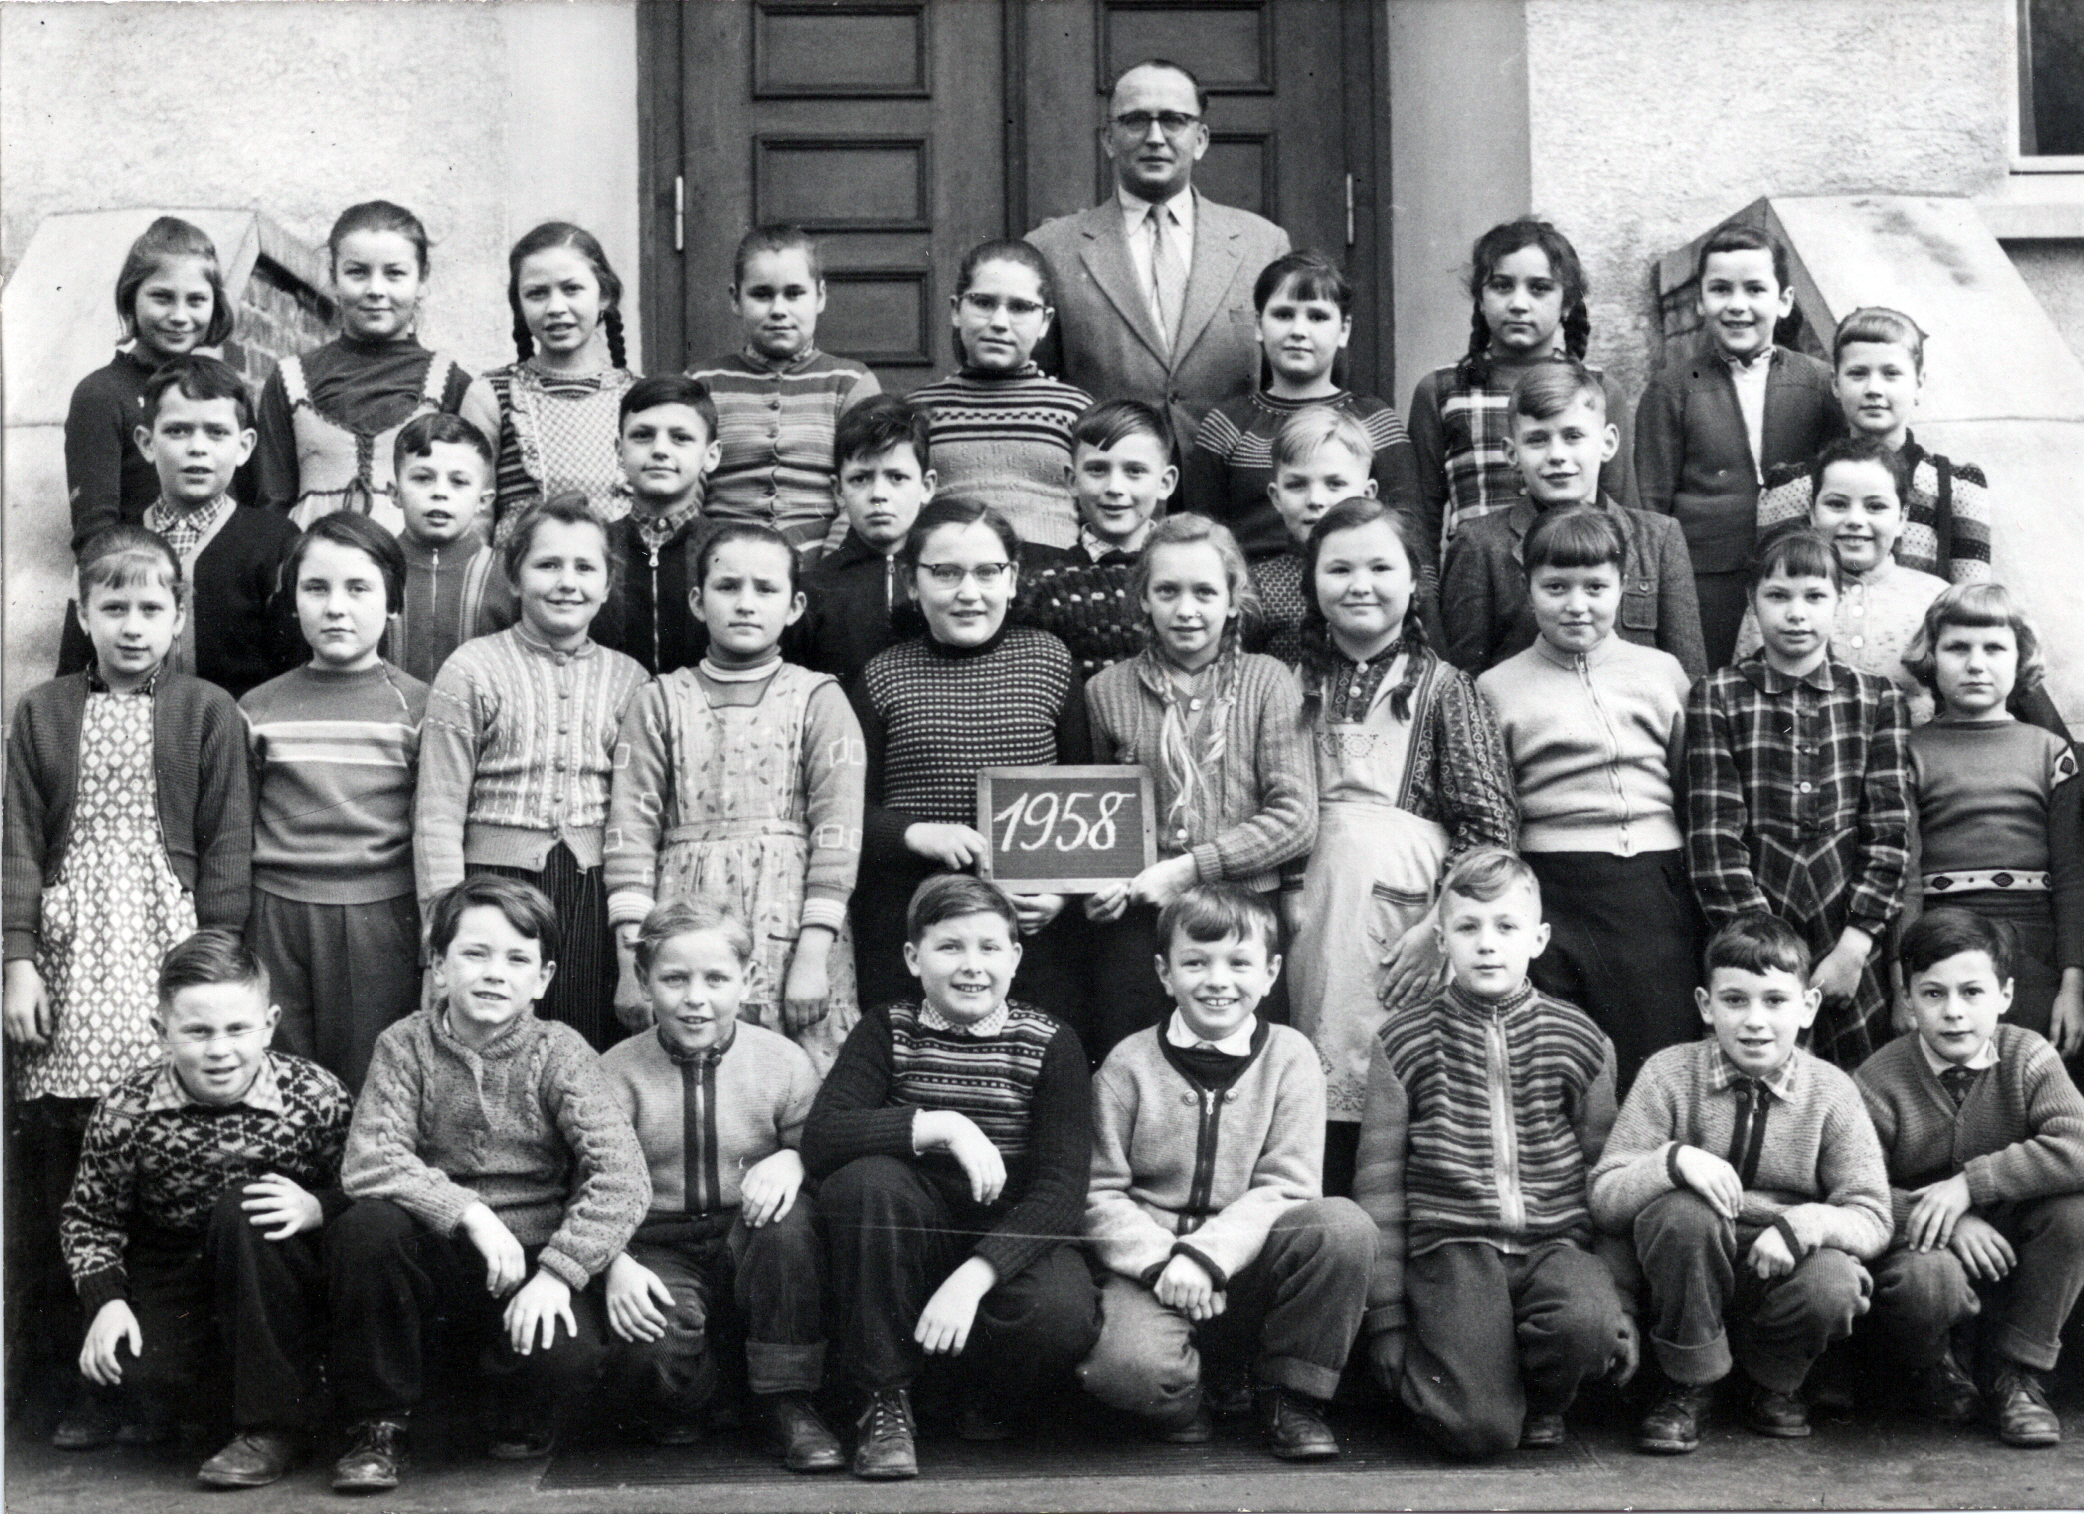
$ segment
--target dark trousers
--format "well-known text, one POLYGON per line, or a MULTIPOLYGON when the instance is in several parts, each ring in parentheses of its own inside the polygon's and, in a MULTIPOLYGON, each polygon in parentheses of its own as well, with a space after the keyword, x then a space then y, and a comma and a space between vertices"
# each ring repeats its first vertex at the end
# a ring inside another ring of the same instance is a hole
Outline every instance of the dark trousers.
POLYGON ((755 1230, 734 1214, 647 1224, 627 1248, 628 1255, 658 1275, 673 1296, 664 1336, 644 1343, 611 1338, 609 1376, 618 1389, 645 1417, 661 1421, 693 1415, 715 1396, 725 1359, 743 1349, 747 1382, 753 1393, 814 1392, 821 1384, 825 1355, 820 1245, 811 1197, 801 1193, 785 1215, 755 1230))
POLYGON ((2025 1204, 2001 1206, 1982 1214, 2013 1246, 2017 1260, 2012 1272, 1994 1283, 1971 1278, 1950 1249, 1917 1252, 1899 1246, 1875 1264, 1872 1318, 1864 1331, 1908 1368, 1934 1363, 1947 1347, 1952 1329, 1982 1314, 1984 1335, 2003 1355, 2035 1371, 2053 1370, 2059 1356, 2061 1333, 2084 1288, 2084 1194, 2067 1194, 2025 1204))
POLYGON ((130 1303, 145 1349, 123 1368, 124 1393, 147 1394, 215 1416, 229 1406, 234 1429, 316 1430, 321 1400, 318 1370, 325 1344, 326 1270, 321 1230, 270 1241, 242 1208, 247 1188, 240 1183, 220 1195, 201 1243, 135 1236, 122 1256, 130 1284, 130 1303))
POLYGON ((1620 1346, 1626 1313, 1612 1276, 1600 1258, 1571 1242, 1558 1240, 1515 1256, 1475 1240, 1446 1243, 1406 1259, 1405 1304, 1409 1324, 1399 1395, 1449 1453, 1470 1458, 1493 1457, 1516 1448, 1527 1414, 1563 1412, 1586 1380, 1609 1372, 1620 1346))
POLYGON ((1530 852, 1524 856, 1541 884, 1544 916, 1553 931, 1548 949, 1530 964, 1529 976, 1540 991, 1581 1007, 1615 1043, 1619 1094, 1624 1094, 1644 1060, 1659 1049, 1699 1038, 1703 1030, 1692 992, 1699 981, 1702 925, 1681 849, 1626 857, 1593 852, 1530 852))
POLYGON ((318 1063, 339 1077, 352 1093, 360 1091, 378 1035, 419 1006, 421 991, 419 911, 413 895, 358 905, 317 904, 288 900, 255 888, 246 939, 268 969, 272 994, 281 1011, 277 1046, 318 1063))
POLYGON ((42 1097, 11 1102, 6 1192, 7 1330, 10 1393, 32 1362, 59 1368, 72 1383, 78 1381, 74 1360, 85 1324, 59 1242, 60 1213, 72 1187, 88 1122, 97 1101, 89 1098, 42 1097))
POLYGON ((1201 1348, 1243 1347, 1257 1380, 1323 1400, 1332 1397, 1362 1318, 1377 1245, 1375 1224, 1349 1199, 1324 1199, 1296 1205, 1276 1220, 1258 1257, 1228 1280, 1225 1313, 1199 1325, 1158 1302, 1152 1288, 1133 1278, 1110 1274, 1101 1289, 1103 1323, 1097 1344, 1077 1369, 1082 1387, 1105 1404, 1164 1425, 1181 1425, 1192 1419, 1201 1401, 1201 1348))
POLYGON ((1795 1393, 1824 1349, 1850 1335, 1854 1319, 1868 1309, 1873 1283, 1866 1269, 1847 1252, 1823 1246, 1800 1259, 1791 1275, 1760 1281, 1745 1261, 1760 1228, 1728 1221, 1691 1190, 1676 1190, 1653 1201, 1638 1214, 1634 1226, 1635 1243, 1650 1300, 1649 1340, 1660 1367, 1673 1382, 1691 1385, 1718 1382, 1737 1362, 1758 1385, 1783 1393, 1795 1393))
MULTIPOLYGON (((996 1214, 971 1202, 966 1190, 895 1157, 868 1156, 849 1162, 821 1185, 817 1208, 824 1227, 841 1369, 862 1390, 910 1386, 922 1367, 923 1354, 912 1333, 932 1292, 969 1254, 996 1214)), ((970 1388, 1011 1406, 1029 1403, 1043 1382, 1066 1374, 1091 1351, 1100 1331, 1099 1301, 1083 1252, 1075 1242, 1052 1244, 1026 1269, 997 1281, 980 1303, 959 1365, 970 1388)))
POLYGON ((561 842, 552 847, 541 870, 487 866, 473 870, 530 882, 545 894, 559 923, 561 938, 556 974, 538 1007, 539 1015, 579 1029, 596 1051, 605 1051, 626 1034, 613 1009, 619 964, 608 922, 606 896, 600 867, 583 868, 568 847, 561 842))
POLYGON ((1731 664, 1745 612, 1749 606, 1747 570, 1736 570, 1731 572, 1695 573, 1696 593, 1708 670, 1712 672, 1731 664))
MULTIPOLYGON (((1141 1030, 1162 1023, 1175 1006, 1157 974, 1156 959, 1159 954, 1158 908, 1133 903, 1116 922, 1090 924, 1091 1000, 1092 1038, 1084 1040, 1090 1061, 1097 1067, 1114 1045, 1141 1030)), ((1289 1024, 1287 974, 1284 967, 1257 1012, 1267 1023, 1289 1024)), ((1287 946, 1286 927, 1279 927, 1279 947, 1287 946)), ((1266 902, 1278 905, 1271 894, 1266 902)))
MULTIPOLYGON (((331 1314, 331 1375, 340 1413, 346 1422, 402 1417, 418 1404, 424 1393, 428 1339, 438 1314, 482 1344, 479 1369, 496 1386, 543 1408, 591 1385, 599 1376, 607 1354, 597 1291, 575 1290, 571 1302, 577 1336, 559 1326, 555 1345, 522 1355, 513 1350, 501 1320, 507 1301, 488 1292, 483 1256, 461 1231, 445 1239, 390 1201, 364 1198, 332 1222, 324 1231, 331 1314)), ((526 1248, 527 1265, 532 1273, 541 1248, 526 1248)))

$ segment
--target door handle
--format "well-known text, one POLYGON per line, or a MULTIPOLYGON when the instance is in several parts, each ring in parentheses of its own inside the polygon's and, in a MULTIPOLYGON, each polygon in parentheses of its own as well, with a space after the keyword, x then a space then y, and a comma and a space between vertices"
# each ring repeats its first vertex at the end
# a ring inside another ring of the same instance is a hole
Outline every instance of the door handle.
POLYGON ((1355 193, 1355 184, 1354 177, 1350 172, 1345 175, 1344 187, 1345 209, 1345 245, 1350 248, 1356 244, 1355 193))

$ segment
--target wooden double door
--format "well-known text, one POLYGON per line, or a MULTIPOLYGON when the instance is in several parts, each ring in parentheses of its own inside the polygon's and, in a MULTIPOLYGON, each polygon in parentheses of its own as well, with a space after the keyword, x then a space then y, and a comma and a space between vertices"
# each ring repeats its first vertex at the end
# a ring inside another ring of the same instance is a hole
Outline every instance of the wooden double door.
POLYGON ((1390 353, 1385 127, 1378 152, 1380 0, 693 0, 645 5, 639 27, 645 173, 645 334, 649 365, 658 371, 734 348, 740 336, 726 297, 735 243, 750 225, 794 221, 817 235, 823 250, 829 298, 819 345, 870 363, 887 389, 906 391, 950 367, 948 300, 963 252, 987 238, 1019 234, 1114 192, 1101 141, 1109 83, 1121 69, 1145 57, 1168 57, 1194 70, 1210 93, 1211 146, 1194 183, 1212 199, 1258 212, 1344 264, 1359 289, 1349 382, 1369 390, 1390 353))

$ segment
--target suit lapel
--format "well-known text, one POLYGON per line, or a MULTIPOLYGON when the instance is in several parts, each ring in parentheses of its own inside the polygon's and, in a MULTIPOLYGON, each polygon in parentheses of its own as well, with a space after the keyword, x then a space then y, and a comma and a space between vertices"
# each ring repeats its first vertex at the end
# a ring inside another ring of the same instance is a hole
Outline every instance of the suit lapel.
POLYGON ((1241 260, 1238 227, 1216 206, 1195 192, 1196 217, 1194 252, 1174 354, 1174 366, 1192 347, 1219 310, 1241 260))
POLYGON ((1804 387, 1787 374, 1785 349, 1776 347, 1770 358, 1761 431, 1761 445, 1767 455, 1784 458, 1793 450, 1784 436, 1789 416, 1788 392, 1804 387))
MULTIPOLYGON (((1139 285, 1128 247, 1120 202, 1112 197, 1085 213, 1081 221, 1081 259, 1125 324, 1163 365, 1166 360, 1166 347, 1151 315, 1148 299, 1139 285)), ((1189 311, 1191 315, 1192 287, 1190 273, 1189 311)))

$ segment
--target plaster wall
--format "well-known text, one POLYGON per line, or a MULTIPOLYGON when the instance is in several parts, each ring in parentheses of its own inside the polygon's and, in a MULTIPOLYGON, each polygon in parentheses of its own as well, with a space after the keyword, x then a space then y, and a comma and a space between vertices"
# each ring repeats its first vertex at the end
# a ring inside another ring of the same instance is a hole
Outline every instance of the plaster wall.
POLYGON ((2003 247, 2025 282, 2078 359, 2084 362, 2084 240, 2052 240, 2006 241, 2003 247))

